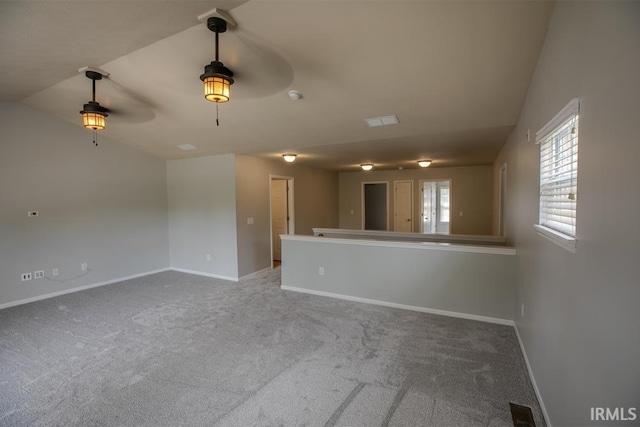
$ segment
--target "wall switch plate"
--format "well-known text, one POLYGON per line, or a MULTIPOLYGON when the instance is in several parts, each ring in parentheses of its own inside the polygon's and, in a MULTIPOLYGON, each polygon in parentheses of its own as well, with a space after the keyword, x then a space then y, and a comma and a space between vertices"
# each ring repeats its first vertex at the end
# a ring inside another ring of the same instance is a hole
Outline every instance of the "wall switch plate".
POLYGON ((32 280, 32 276, 30 272, 28 273, 22 273, 21 278, 22 281, 27 281, 32 280))
POLYGON ((525 308, 524 304, 521 304, 521 317, 524 318, 525 312, 525 308))
POLYGON ((39 279, 44 278, 44 272, 43 270, 39 270, 34 272, 34 279, 39 279))
POLYGON ((59 274, 59 270, 58 268, 54 268, 52 271, 52 275, 54 276, 58 276, 59 274))
POLYGON ((249 217, 248 219, 247 217, 247 224, 252 225, 250 224, 254 224, 254 219, 253 217, 249 217))
POLYGON ((86 272, 88 268, 88 264, 86 263, 82 263, 81 266, 81 271, 86 272))
POLYGON ((460 217, 463 217, 464 214, 463 211, 460 211, 459 214, 460 217))
POLYGON ((37 217, 39 215, 38 211, 28 211, 28 217, 37 217))

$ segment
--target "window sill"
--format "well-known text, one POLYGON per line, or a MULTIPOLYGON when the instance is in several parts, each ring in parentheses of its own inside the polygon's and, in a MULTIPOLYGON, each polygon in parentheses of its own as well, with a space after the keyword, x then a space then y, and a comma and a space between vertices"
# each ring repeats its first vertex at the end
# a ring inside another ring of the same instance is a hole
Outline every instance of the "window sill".
POLYGON ((576 239, 565 235, 556 231, 540 225, 534 223, 534 227, 539 235, 572 253, 576 253, 576 239))

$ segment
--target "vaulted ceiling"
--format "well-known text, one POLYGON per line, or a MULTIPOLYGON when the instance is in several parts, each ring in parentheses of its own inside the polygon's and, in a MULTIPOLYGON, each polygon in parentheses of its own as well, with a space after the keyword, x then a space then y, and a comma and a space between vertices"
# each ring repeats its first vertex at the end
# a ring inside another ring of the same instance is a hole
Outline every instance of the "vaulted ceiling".
POLYGON ((299 153, 298 163, 335 170, 351 170, 368 161, 380 168, 414 167, 418 158, 432 158, 436 166, 491 164, 517 122, 546 31, 553 3, 542 1, 315 1, 252 0, 248 1, 38 1, 0 1, 0 100, 23 102, 81 127, 80 109, 91 97, 91 82, 77 70, 85 65, 99 67, 111 75, 97 84, 97 101, 113 110, 103 135, 166 159, 229 153, 276 158, 285 152, 299 153), (220 36, 220 60, 235 73, 230 102, 219 106, 220 126, 215 126, 216 104, 205 101, 199 76, 214 57, 214 35, 196 17, 216 7, 228 10, 238 25, 220 36), (398 125, 368 128, 363 119, 397 114, 398 125), (291 88, 302 92, 303 98, 293 102, 286 94, 291 88), (198 149, 184 152, 177 145, 194 144, 198 149))

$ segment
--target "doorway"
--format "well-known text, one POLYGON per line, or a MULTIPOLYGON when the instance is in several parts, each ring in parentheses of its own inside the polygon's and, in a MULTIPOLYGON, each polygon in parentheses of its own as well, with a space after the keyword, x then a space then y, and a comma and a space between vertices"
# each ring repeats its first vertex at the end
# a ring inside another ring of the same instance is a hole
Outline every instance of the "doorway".
POLYGON ((362 222, 364 230, 374 230, 387 231, 389 227, 388 218, 388 182, 362 182, 362 197, 363 213, 362 222))
POLYGON ((413 232, 413 180, 399 180, 394 182, 394 231, 399 232, 413 232))
POLYGON ((271 239, 271 267, 278 266, 282 263, 282 252, 281 235, 286 234, 294 234, 293 199, 293 177, 270 176, 270 217, 271 239))
POLYGON ((422 218, 422 233, 431 233, 450 234, 450 211, 451 189, 451 184, 450 180, 441 180, 439 181, 420 181, 422 200, 422 210, 421 214, 422 218))

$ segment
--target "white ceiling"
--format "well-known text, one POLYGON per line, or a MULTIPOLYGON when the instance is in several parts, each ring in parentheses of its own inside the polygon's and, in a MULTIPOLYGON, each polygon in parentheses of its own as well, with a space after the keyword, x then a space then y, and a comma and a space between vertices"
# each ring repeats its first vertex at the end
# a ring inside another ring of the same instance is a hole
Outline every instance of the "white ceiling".
POLYGON ((517 121, 544 37, 553 3, 538 1, 288 1, 252 0, 248 2, 140 1, 79 2, 73 1, 2 2, 0 79, 2 100, 18 100, 81 126, 79 111, 90 98, 90 81, 76 70, 85 65, 97 66, 110 73, 110 78, 97 82, 98 102, 112 109, 104 135, 166 159, 228 153, 242 153, 274 158, 285 152, 300 153, 299 163, 336 170, 349 170, 364 162, 372 162, 381 168, 414 167, 418 158, 433 158, 435 166, 491 164, 517 121), (199 76, 214 57, 214 35, 195 17, 217 6, 229 9, 239 26, 220 36, 220 60, 236 73, 230 102, 219 106, 220 126, 215 126, 215 104, 204 100, 199 76), (400 125, 367 128, 364 118, 398 114, 400 125), (291 88, 303 93, 301 101, 291 101, 286 95, 291 88), (199 148, 185 153, 176 146, 191 143, 199 148))

